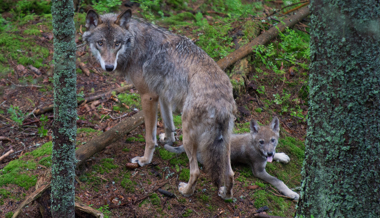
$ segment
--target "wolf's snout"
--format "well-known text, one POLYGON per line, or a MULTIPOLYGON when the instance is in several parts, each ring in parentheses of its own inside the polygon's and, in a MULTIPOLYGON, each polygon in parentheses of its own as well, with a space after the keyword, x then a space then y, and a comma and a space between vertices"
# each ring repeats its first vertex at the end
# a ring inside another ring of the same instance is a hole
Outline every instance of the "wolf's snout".
POLYGON ((106 72, 107 71, 113 71, 114 69, 114 65, 105 65, 106 72))
POLYGON ((268 156, 270 157, 273 156, 273 152, 268 152, 267 155, 268 156))

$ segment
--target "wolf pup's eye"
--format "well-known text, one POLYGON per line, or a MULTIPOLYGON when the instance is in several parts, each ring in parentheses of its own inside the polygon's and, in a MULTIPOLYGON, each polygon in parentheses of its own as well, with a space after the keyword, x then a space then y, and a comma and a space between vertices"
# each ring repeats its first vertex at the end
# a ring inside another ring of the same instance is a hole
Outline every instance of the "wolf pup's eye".
POLYGON ((99 46, 102 46, 103 44, 103 42, 101 41, 99 41, 97 42, 99 46))
POLYGON ((275 139, 271 139, 271 142, 275 142, 275 139))
POLYGON ((259 141, 260 144, 264 144, 264 141, 262 140, 259 141))

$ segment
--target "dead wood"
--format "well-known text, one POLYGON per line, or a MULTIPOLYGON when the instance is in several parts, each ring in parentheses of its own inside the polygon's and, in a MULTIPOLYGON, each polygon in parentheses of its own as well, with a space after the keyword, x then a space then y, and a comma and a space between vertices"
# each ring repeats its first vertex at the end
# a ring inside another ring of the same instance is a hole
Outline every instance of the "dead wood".
MULTIPOLYGON (((109 130, 98 136, 89 142, 77 149, 75 154, 77 161, 76 167, 78 166, 98 152, 102 150, 107 146, 117 140, 124 136, 128 133, 136 128, 144 122, 143 110, 141 111, 131 117, 127 118, 109 130)), ((16 218, 24 207, 44 194, 44 192, 48 191, 50 187, 51 174, 47 174, 44 179, 47 183, 41 186, 35 191, 25 199, 15 212, 12 218, 16 218)), ((88 208, 81 207, 82 213, 86 212, 88 208)), ((165 184, 161 184, 157 189, 162 187, 165 184)), ((97 217, 102 217, 100 216, 94 216, 97 217)), ((77 210, 77 203, 76 208, 77 210)), ((47 170, 50 171, 50 169, 47 170)))
POLYGON ((294 25, 310 14, 309 8, 308 7, 304 7, 298 11, 293 15, 284 20, 284 24, 280 22, 277 26, 273 27, 256 38, 249 43, 243 46, 217 62, 217 63, 223 70, 225 69, 239 60, 243 58, 252 52, 252 50, 253 46, 257 45, 261 45, 265 44, 275 37, 279 34, 279 31, 283 32, 286 28, 294 25))
POLYGON ((77 64, 82 71, 87 75, 85 76, 90 76, 90 71, 89 70, 83 62, 77 61, 77 64))
POLYGON ((102 218, 104 217, 103 213, 102 213, 99 211, 83 204, 75 202, 75 211, 76 217, 86 217, 102 218), (88 214, 92 215, 93 216, 88 216, 88 214))
POLYGON ((1 161, 15 151, 12 149, 9 150, 9 151, 0 157, 0 161, 1 161))
MULTIPOLYGON (((87 97, 83 100, 79 100, 77 101, 78 105, 84 102, 88 102, 102 98, 109 96, 113 92, 115 92, 117 94, 125 91, 129 89, 133 88, 133 85, 126 85, 122 87, 120 87, 115 89, 104 93, 100 93, 100 94, 88 97, 87 97)), ((33 114, 38 115, 54 110, 53 109, 53 105, 49 105, 49 106, 42 108, 36 109, 35 113, 33 114)))
POLYGON ((254 217, 261 218, 283 218, 285 217, 275 216, 265 214, 257 213, 259 214, 254 214, 253 218, 254 217))

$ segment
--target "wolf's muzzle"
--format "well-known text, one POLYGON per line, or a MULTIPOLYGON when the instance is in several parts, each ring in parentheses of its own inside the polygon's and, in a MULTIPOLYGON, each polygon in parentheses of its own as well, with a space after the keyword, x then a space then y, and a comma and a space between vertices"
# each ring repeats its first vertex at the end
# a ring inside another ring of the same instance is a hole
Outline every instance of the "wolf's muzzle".
POLYGON ((109 72, 114 70, 114 65, 105 65, 105 66, 106 71, 110 71, 109 72))

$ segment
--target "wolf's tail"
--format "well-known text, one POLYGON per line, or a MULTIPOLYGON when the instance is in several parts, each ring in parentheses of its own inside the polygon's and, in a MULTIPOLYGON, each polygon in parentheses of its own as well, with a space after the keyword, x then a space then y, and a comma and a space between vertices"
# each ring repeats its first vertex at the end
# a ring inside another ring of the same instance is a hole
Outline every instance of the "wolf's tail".
POLYGON ((184 145, 182 145, 178 147, 174 147, 170 145, 166 144, 165 143, 164 147, 167 151, 179 154, 185 152, 185 150, 183 146, 184 145))
POLYGON ((225 172, 226 172, 227 162, 229 157, 228 154, 231 133, 232 127, 230 127, 231 123, 229 118, 227 119, 217 120, 214 131, 213 137, 211 137, 209 143, 204 146, 204 150, 202 151, 203 155, 203 164, 205 168, 206 172, 208 172, 213 182, 217 187, 221 187, 225 181, 226 177, 225 172))

